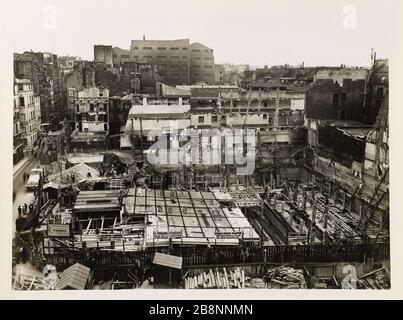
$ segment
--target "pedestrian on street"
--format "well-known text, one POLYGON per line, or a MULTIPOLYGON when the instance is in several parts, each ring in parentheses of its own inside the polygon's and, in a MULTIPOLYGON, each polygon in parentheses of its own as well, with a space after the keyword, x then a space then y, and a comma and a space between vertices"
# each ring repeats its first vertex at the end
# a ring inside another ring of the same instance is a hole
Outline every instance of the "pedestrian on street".
POLYGON ((21 206, 22 205, 18 206, 18 217, 21 217, 22 210, 21 206))
POLYGON ((22 175, 23 179, 24 184, 26 181, 26 174, 27 173, 23 172, 23 177, 22 175))
POLYGON ((33 210, 33 206, 32 202, 29 206, 29 213, 31 214, 33 210))
POLYGON ((25 216, 26 213, 27 215, 27 207, 28 207, 26 203, 24 203, 24 212, 23 210, 25 216))

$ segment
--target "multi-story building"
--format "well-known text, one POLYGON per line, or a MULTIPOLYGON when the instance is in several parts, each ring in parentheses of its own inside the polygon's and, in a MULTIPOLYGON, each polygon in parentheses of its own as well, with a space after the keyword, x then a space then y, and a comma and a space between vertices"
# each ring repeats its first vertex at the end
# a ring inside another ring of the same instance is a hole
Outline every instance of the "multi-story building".
POLYGON ((81 58, 77 56, 70 56, 66 55, 68 56, 59 56, 58 58, 58 62, 60 70, 62 74, 66 75, 74 71, 74 67, 76 62, 79 61, 81 61, 81 58))
MULTIPOLYGON (((22 139, 22 132, 20 122, 20 111, 15 98, 14 97, 13 111, 13 164, 15 164, 20 161, 23 157, 24 155, 23 153, 24 147, 22 139)), ((14 95, 15 97, 15 85, 14 87, 14 95)))
POLYGON ((188 114, 190 108, 189 99, 185 99, 181 97, 158 97, 145 97, 133 100, 132 108, 129 112, 125 130, 125 134, 134 134, 146 136, 152 131, 177 129, 176 130, 182 131, 190 125, 190 118, 188 114))
POLYGON ((75 117, 76 129, 80 132, 102 132, 107 133, 109 129, 108 124, 109 93, 107 89, 95 87, 90 88, 85 88, 77 93, 77 98, 75 102, 75 117))
MULTIPOLYGON (((21 140, 24 146, 24 151, 29 152, 33 151, 37 144, 39 136, 39 121, 38 112, 40 108, 39 96, 35 96, 33 83, 28 79, 17 79, 16 77, 14 87, 14 97, 15 109, 18 109, 19 113, 19 125, 22 135, 21 140)), ((18 131, 18 122, 15 131, 16 135, 18 131)), ((17 139, 17 147, 18 145, 18 137, 17 139)))
POLYGON ((54 129, 61 120, 62 122, 66 110, 67 100, 65 89, 63 84, 64 78, 58 66, 57 56, 51 53, 31 52, 25 52, 22 54, 14 54, 14 74, 17 79, 28 79, 32 81, 34 93, 39 96, 41 111, 41 119, 43 123, 49 123, 54 129))
POLYGON ((105 65, 112 66, 113 66, 113 53, 112 46, 110 45, 94 45, 94 61, 99 62, 103 62, 107 64, 105 65))
POLYGON ((132 62, 136 60, 130 56, 130 50, 122 49, 118 47, 114 47, 112 48, 113 58, 113 66, 118 67, 119 67, 125 63, 126 62, 132 62))
POLYGON ((194 43, 190 44, 189 39, 169 40, 141 40, 132 40, 130 50, 130 59, 125 49, 114 48, 114 58, 117 63, 121 64, 128 61, 146 62, 157 66, 157 72, 161 77, 163 82, 171 85, 178 84, 188 84, 198 82, 212 84, 215 82, 215 75, 213 50, 199 43, 194 43))
POLYGON ((357 80, 345 79, 339 82, 334 82, 333 79, 322 79, 316 81, 309 89, 307 93, 307 117, 314 119, 329 119, 363 121, 363 106, 365 87, 365 80, 359 79, 357 80))
POLYGON ((199 83, 214 84, 215 80, 214 55, 212 49, 202 44, 196 42, 189 45, 190 57, 190 79, 191 83, 199 83))
POLYGON ((225 74, 225 70, 224 66, 219 64, 215 64, 214 71, 215 69, 215 84, 224 84, 225 82, 224 76, 225 74))
POLYGON ((77 92, 74 100, 74 113, 75 129, 71 135, 69 148, 73 150, 90 151, 96 149, 105 149, 107 146, 107 136, 109 132, 109 92, 107 89, 100 87, 90 87, 77 92))
POLYGON ((307 138, 308 144, 304 154, 305 164, 308 171, 308 180, 316 184, 321 191, 337 203, 342 203, 344 208, 357 214, 358 224, 356 230, 364 233, 369 230, 370 226, 375 226, 375 232, 371 232, 375 239, 388 224, 389 201, 388 187, 389 183, 388 130, 388 74, 387 63, 382 59, 379 63, 375 60, 367 80, 346 78, 330 79, 317 80, 307 95, 307 138))
POLYGON ((370 124, 374 124, 377 118, 380 109, 383 102, 388 96, 388 89, 389 85, 388 74, 388 59, 376 59, 373 61, 373 65, 369 73, 367 86, 366 97, 364 107, 364 122, 370 124))
POLYGON ((157 72, 162 78, 164 83, 171 84, 189 84, 189 65, 190 61, 189 48, 189 39, 169 40, 144 40, 132 40, 131 42, 130 53, 131 57, 141 62, 145 61, 148 63, 157 65, 157 72))

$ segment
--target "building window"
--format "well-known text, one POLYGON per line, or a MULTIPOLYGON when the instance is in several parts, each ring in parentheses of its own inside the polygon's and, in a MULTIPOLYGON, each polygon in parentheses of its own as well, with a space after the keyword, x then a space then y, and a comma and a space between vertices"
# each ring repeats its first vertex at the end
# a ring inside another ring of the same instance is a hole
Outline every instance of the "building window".
POLYGON ((217 116, 212 116, 212 122, 214 122, 214 123, 218 121, 218 120, 217 116))
POLYGON ((177 47, 171 47, 170 50, 179 50, 179 48, 177 47))
POLYGON ((181 48, 184 50, 187 50, 187 48, 185 47, 181 48))
POLYGON ((24 97, 19 97, 19 104, 22 108, 23 107, 25 106, 25 102, 24 97))
POLYGON ((224 116, 221 116, 221 120, 224 121, 226 120, 226 116, 222 115, 224 116))
POLYGON ((134 50, 138 50, 140 48, 138 47, 133 47, 134 50))
POLYGON ((156 49, 161 50, 166 50, 168 48, 164 47, 159 47, 156 49))
POLYGON ((267 119, 267 114, 263 114, 263 119, 267 119))
POLYGON ((143 50, 152 50, 152 47, 143 47, 143 50))
POLYGON ((376 96, 379 97, 383 97, 384 95, 384 88, 382 87, 377 87, 376 90, 376 96))
POLYGON ((341 104, 344 105, 346 104, 346 93, 342 93, 341 96, 341 104))
POLYGON ((198 123, 204 123, 204 116, 199 116, 198 119, 198 123))
POLYGON ((94 104, 91 103, 90 106, 90 111, 94 111, 94 104))
POLYGON ((23 91, 23 84, 18 84, 18 91, 23 91))
POLYGON ((193 49, 192 52, 200 52, 200 50, 198 49, 193 49))
POLYGON ((336 106, 338 105, 339 101, 339 95, 340 94, 337 93, 333 94, 333 105, 336 106))

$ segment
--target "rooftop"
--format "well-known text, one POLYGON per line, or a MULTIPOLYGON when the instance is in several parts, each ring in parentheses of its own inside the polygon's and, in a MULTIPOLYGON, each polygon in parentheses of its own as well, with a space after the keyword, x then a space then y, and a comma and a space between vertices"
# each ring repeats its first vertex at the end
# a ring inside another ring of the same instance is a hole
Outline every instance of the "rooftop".
POLYGON ((64 270, 61 276, 56 288, 57 290, 70 289, 82 290, 85 289, 89 274, 91 269, 83 265, 77 263, 64 270))
POLYGON ((140 117, 148 115, 156 116, 161 115, 184 115, 190 111, 190 105, 175 105, 161 104, 159 105, 133 105, 129 112, 129 119, 135 117, 140 117))

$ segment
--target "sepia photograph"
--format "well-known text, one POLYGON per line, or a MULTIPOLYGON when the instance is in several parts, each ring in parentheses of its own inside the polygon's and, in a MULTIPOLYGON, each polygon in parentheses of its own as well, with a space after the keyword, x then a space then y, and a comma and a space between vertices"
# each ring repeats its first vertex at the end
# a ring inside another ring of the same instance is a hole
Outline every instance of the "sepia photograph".
MULTIPOLYGON (((227 292, 249 289, 268 292, 283 289, 330 290, 390 290, 393 285, 391 246, 391 219, 400 212, 390 210, 389 85, 389 61, 393 58, 402 30, 396 1, 180 1, 22 1, 8 5, 8 67, 11 72, 3 89, 11 99, 6 100, 8 140, 4 148, 12 148, 12 181, 3 197, 11 203, 5 228, 10 235, 8 288, 13 291, 110 290, 177 289, 191 293, 200 290, 227 292)), ((4 165, 11 167, 11 159, 4 157, 4 165)))

